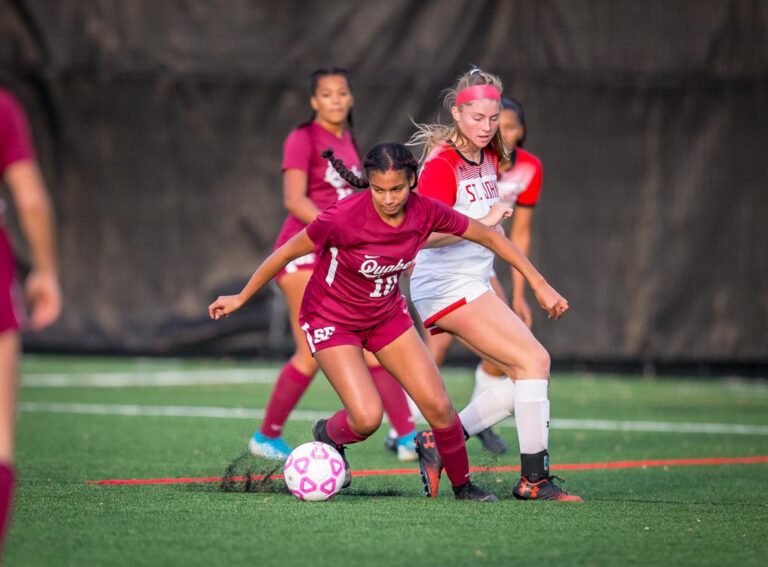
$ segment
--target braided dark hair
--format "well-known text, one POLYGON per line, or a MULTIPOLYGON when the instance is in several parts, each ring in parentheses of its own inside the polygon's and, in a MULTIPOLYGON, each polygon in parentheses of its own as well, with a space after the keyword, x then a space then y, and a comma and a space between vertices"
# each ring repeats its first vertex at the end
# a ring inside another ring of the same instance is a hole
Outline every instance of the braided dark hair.
POLYGON ((365 172, 365 177, 361 178, 347 168, 342 160, 334 157, 333 149, 329 148, 322 152, 322 157, 327 159, 344 180, 354 187, 359 188, 366 188, 370 186, 368 179, 371 172, 406 171, 407 177, 413 179, 409 189, 416 189, 418 177, 418 163, 410 151, 404 144, 397 142, 383 142, 373 146, 366 155, 362 165, 365 172))

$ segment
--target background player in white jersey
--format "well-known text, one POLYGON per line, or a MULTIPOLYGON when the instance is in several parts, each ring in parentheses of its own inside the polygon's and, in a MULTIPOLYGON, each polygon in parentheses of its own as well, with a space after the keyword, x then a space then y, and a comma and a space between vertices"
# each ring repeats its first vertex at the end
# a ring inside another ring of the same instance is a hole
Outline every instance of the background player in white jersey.
MULTIPOLYGON (((467 434, 474 435, 515 413, 521 456, 522 476, 512 491, 516 498, 579 501, 580 497, 568 494, 555 484, 549 472, 548 437, 549 409, 548 392, 550 368, 550 356, 515 312, 492 291, 490 280, 494 255, 471 242, 461 241, 450 235, 436 235, 429 242, 442 247, 420 251, 411 279, 411 299, 429 331, 451 333, 484 359, 497 365, 510 379, 502 380, 476 397, 460 415, 467 434)), ((419 193, 438 199, 471 218, 486 217, 499 201, 497 178, 499 161, 505 157, 499 126, 502 84, 498 77, 477 68, 459 77, 456 87, 448 91, 444 101, 452 116, 452 125, 423 125, 411 141, 424 144, 424 162, 419 181, 419 193)), ((421 473, 427 495, 436 496, 442 467, 440 459, 431 442, 432 432, 419 432, 416 441, 421 473)))
MULTIPOLYGON (((514 208, 508 236, 527 256, 530 249, 533 214, 541 193, 543 173, 541 160, 523 148, 527 130, 523 105, 514 98, 502 98, 499 119, 499 128, 506 156, 499 165, 498 189, 500 201, 514 208)), ((511 274, 512 284, 512 295, 511 308, 530 329, 532 325, 532 313, 525 297, 525 283, 521 274, 513 269, 511 274)), ((483 391, 505 378, 503 370, 491 362, 481 359, 475 370, 475 386, 472 396, 473 400, 483 391)), ((453 339, 452 334, 442 333, 425 337, 438 366, 443 363, 453 339)), ((505 440, 489 427, 476 435, 485 448, 495 454, 503 454, 508 449, 505 440)), ((490 283, 496 295, 506 301, 506 294, 497 276, 492 272, 490 283)))

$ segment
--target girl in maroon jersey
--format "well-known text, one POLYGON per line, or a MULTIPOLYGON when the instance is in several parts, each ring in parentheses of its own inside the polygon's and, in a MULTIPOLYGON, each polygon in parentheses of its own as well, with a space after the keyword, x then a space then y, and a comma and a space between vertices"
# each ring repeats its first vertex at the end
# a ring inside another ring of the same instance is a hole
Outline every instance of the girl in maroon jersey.
MULTIPOLYGON (((354 101, 346 70, 338 67, 316 69, 310 76, 312 119, 291 132, 284 144, 282 169, 283 177, 284 203, 289 212, 276 242, 276 249, 299 232, 323 210, 352 193, 353 189, 320 154, 329 146, 358 173, 360 165, 356 145, 350 129, 352 108, 354 101)), ((313 251, 290 262, 275 279, 286 299, 296 348, 295 353, 281 371, 267 406, 262 424, 249 441, 249 450, 253 455, 279 460, 285 460, 292 450, 281 437, 283 425, 317 373, 318 367, 310 352, 298 323, 299 305, 317 260, 313 251)), ((389 419, 398 434, 396 448, 400 460, 416 460, 413 444, 415 432, 407 400, 401 387, 377 362, 369 352, 366 358, 389 419)))
POLYGON ((55 241, 55 220, 50 197, 38 165, 27 117, 16 97, 9 91, 0 87, 0 181, 7 185, 19 219, 22 232, 29 247, 32 264, 30 273, 25 277, 23 298, 17 282, 16 267, 9 238, 4 225, 4 204, 0 199, 0 553, 3 547, 3 536, 10 519, 12 497, 15 482, 14 457, 14 444, 19 360, 21 349, 21 327, 36 331, 51 325, 59 316, 62 306, 55 241), (27 300, 31 309, 29 320, 23 317, 23 299, 27 300))
POLYGON ((456 235, 486 246, 523 273, 550 316, 559 318, 567 309, 567 302, 545 281, 524 255, 504 236, 438 202, 411 192, 416 183, 418 163, 401 143, 387 143, 375 145, 365 158, 363 179, 348 171, 339 160, 333 160, 334 166, 354 186, 371 188, 338 202, 270 255, 259 267, 239 295, 221 296, 209 306, 210 317, 217 320, 237 310, 290 262, 314 250, 319 257, 303 297, 299 319, 310 350, 345 407, 328 419, 318 420, 313 429, 314 438, 332 445, 344 453, 344 446, 362 441, 378 430, 382 417, 382 405, 362 353, 364 348, 374 353, 379 362, 402 384, 432 427, 431 438, 423 444, 437 449, 457 499, 492 501, 497 498, 470 482, 468 460, 461 422, 449 399, 437 369, 411 319, 399 289, 399 274, 412 265, 416 254, 432 231, 456 235))
MULTIPOLYGON (((581 501, 580 497, 568 494, 555 484, 549 472, 548 440, 550 356, 520 317, 494 293, 490 280, 493 270, 493 254, 473 244, 448 235, 436 235, 429 242, 442 247, 420 251, 410 282, 411 299, 422 320, 431 333, 447 332, 458 338, 484 359, 497 365, 508 378, 501 380, 475 397, 460 415, 468 435, 477 434, 514 413, 520 447, 521 477, 513 490, 513 496, 523 499, 581 501)), ((502 85, 499 78, 478 68, 461 76, 454 89, 449 90, 444 101, 454 122, 449 125, 423 125, 411 142, 424 144, 424 163, 419 180, 420 193, 437 199, 472 218, 481 218, 501 204, 498 183, 498 163, 507 156, 499 130, 502 85)), ((431 443, 431 432, 417 434, 420 469, 426 493, 433 496, 438 488, 442 463, 431 443)))

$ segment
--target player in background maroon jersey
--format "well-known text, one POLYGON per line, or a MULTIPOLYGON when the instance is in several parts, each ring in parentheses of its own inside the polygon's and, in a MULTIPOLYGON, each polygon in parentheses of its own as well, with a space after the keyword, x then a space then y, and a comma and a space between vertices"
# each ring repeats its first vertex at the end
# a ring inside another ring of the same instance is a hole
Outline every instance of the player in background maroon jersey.
POLYGON ((363 356, 364 347, 373 352, 381 364, 402 384, 432 427, 432 441, 443 462, 456 498, 493 502, 497 497, 471 483, 463 429, 433 361, 412 322, 399 288, 399 274, 411 267, 416 254, 433 231, 460 236, 486 246, 523 273, 550 316, 559 318, 567 309, 567 302, 550 286, 514 244, 496 231, 435 201, 411 192, 416 184, 418 163, 402 144, 386 143, 374 146, 364 159, 365 180, 346 170, 340 160, 331 161, 352 185, 371 188, 338 202, 269 256, 259 267, 239 295, 221 296, 209 306, 209 315, 215 320, 235 312, 291 261, 314 250, 320 255, 303 297, 299 319, 314 357, 346 408, 327 419, 319 420, 313 429, 314 438, 332 445, 344 453, 344 446, 362 441, 378 430, 382 417, 382 406, 363 356))
MULTIPOLYGON (((320 154, 329 146, 356 171, 360 171, 358 152, 351 130, 353 99, 347 70, 336 66, 313 70, 310 79, 312 118, 292 131, 284 143, 282 164, 284 203, 289 213, 277 238, 275 248, 279 247, 300 231, 322 211, 339 200, 348 197, 354 190, 320 154)), ((318 367, 310 352, 298 323, 299 306, 316 261, 316 254, 312 251, 288 264, 275 279, 287 302, 296 351, 282 369, 267 406, 262 424, 249 441, 249 450, 254 455, 277 460, 285 460, 291 450, 281 435, 284 424, 317 373, 318 367)), ((388 372, 382 368, 371 354, 367 352, 366 359, 390 421, 398 435, 394 447, 401 461, 417 460, 413 443, 415 431, 407 399, 401 387, 388 372)))
POLYGON ((19 103, 9 91, 0 88, 0 178, 8 187, 20 221, 20 225, 29 247, 32 269, 25 281, 23 298, 15 280, 15 265, 8 237, 3 227, 4 203, 0 202, 0 548, 2 550, 3 537, 10 515, 14 477, 13 461, 16 408, 16 396, 20 350, 20 329, 23 322, 32 330, 40 330, 52 324, 58 317, 61 310, 61 298, 55 252, 54 215, 47 190, 38 167, 26 117, 19 103), (23 321, 23 299, 31 306, 31 315, 28 321, 23 321))
MULTIPOLYGON (((430 244, 441 246, 419 252, 410 281, 411 300, 430 334, 448 332, 455 336, 482 358, 497 365, 508 377, 482 392, 460 413, 467 435, 475 435, 514 413, 520 447, 521 477, 513 490, 513 496, 523 499, 582 501, 580 497, 568 494, 557 485, 549 471, 548 433, 550 411, 548 393, 550 370, 550 356, 518 315, 494 293, 490 280, 493 270, 493 254, 475 245, 448 235, 430 237, 430 244)), ((501 82, 498 77, 476 68, 460 77, 455 87, 447 91, 444 102, 454 122, 449 125, 422 125, 410 142, 423 144, 425 160, 419 178, 419 193, 437 199, 472 218, 480 218, 499 205, 498 164, 506 155, 498 128, 501 109, 501 82)), ((422 480, 427 495, 434 495, 438 489, 442 464, 431 442, 432 432, 418 432, 416 442, 422 480)))

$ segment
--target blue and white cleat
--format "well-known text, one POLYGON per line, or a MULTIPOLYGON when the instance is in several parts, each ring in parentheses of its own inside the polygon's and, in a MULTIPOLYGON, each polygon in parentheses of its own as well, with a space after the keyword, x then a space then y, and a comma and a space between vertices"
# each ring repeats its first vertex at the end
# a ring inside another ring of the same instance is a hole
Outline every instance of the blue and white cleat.
POLYGON ((412 462, 418 460, 418 453, 416 452, 415 441, 416 431, 396 438, 395 442, 398 459, 401 462, 412 462))
POLYGON ((292 451, 291 447, 287 445, 281 437, 271 438, 264 436, 261 432, 257 431, 250 439, 248 445, 249 450, 252 455, 269 459, 282 461, 286 460, 292 451))

